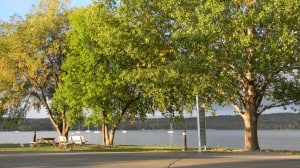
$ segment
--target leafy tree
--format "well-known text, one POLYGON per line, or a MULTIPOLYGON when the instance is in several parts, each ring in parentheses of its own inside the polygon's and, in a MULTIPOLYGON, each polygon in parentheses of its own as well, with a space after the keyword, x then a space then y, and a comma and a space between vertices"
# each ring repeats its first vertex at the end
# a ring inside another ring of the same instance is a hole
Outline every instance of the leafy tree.
POLYGON ((14 118, 23 118, 24 116, 24 109, 26 109, 26 106, 22 106, 18 100, 19 99, 17 96, 13 96, 13 93, 16 93, 16 90, 10 90, 10 86, 14 81, 14 76, 15 72, 10 69, 11 66, 14 66, 12 62, 9 62, 9 60, 3 56, 7 54, 7 53, 11 51, 10 44, 13 43, 13 38, 9 38, 8 35, 12 34, 15 29, 16 29, 16 25, 22 22, 22 18, 16 15, 13 15, 10 23, 5 22, 1 22, 0 26, 1 30, 0 41, 1 45, 0 52, 1 55, 0 60, 1 62, 0 67, 1 71, 0 76, 0 99, 1 107, 0 105, 1 116, 5 115, 5 117, 14 118))
POLYGON ((88 124, 92 123, 96 125, 102 124, 102 141, 104 146, 113 145, 115 131, 119 123, 129 117, 134 121, 136 117, 143 119, 146 117, 146 113, 152 111, 151 107, 152 99, 145 97, 139 89, 136 84, 128 82, 124 80, 124 71, 135 67, 136 62, 128 56, 130 54, 126 51, 127 43, 122 40, 128 38, 129 34, 125 31, 126 27, 115 12, 111 10, 114 7, 100 2, 90 6, 86 9, 77 9, 70 17, 72 28, 68 33, 68 45, 66 51, 68 57, 63 67, 66 72, 63 78, 63 82, 55 96, 55 106, 60 109, 66 107, 70 110, 69 116, 82 116, 85 111, 89 112, 87 119, 88 124))
POLYGON ((124 18, 123 22, 130 25, 128 33, 130 33, 130 37, 125 39, 127 45, 126 49, 130 56, 136 63, 135 68, 125 71, 126 75, 124 75, 125 80, 136 83, 148 97, 153 97, 154 108, 167 115, 176 112, 181 116, 187 101, 193 99, 187 91, 190 87, 188 77, 183 73, 179 73, 185 70, 185 66, 182 66, 179 53, 180 49, 173 42, 171 38, 175 30, 179 29, 179 25, 172 15, 172 3, 148 0, 134 0, 132 1, 121 1, 120 11, 124 18))
POLYGON ((125 116, 130 116, 133 120, 137 114, 144 119, 146 111, 151 113, 155 108, 166 114, 178 112, 180 116, 185 106, 184 101, 191 98, 190 94, 186 94, 185 89, 189 87, 187 78, 189 77, 182 75, 175 69, 182 65, 177 62, 178 50, 172 43, 170 38, 177 24, 173 22, 173 18, 169 15, 171 8, 165 7, 165 3, 154 1, 140 1, 108 1, 96 3, 85 10, 77 10, 71 17, 72 30, 68 34, 69 40, 67 52, 69 56, 64 67, 66 73, 63 84, 57 93, 56 98, 59 108, 66 106, 70 109, 78 109, 69 115, 79 116, 83 113, 80 107, 84 107, 88 111, 92 111, 91 120, 95 123, 102 123, 103 137, 103 145, 111 145, 115 128, 125 116), (112 134, 108 135, 107 124, 111 124, 112 134), (186 79, 185 82, 177 82, 180 80, 186 79))
POLYGON ((11 111, 22 108, 18 113, 27 111, 33 107, 39 108, 44 107, 48 113, 51 121, 56 130, 59 135, 67 135, 70 127, 66 121, 65 115, 66 111, 57 111, 50 106, 51 100, 60 80, 59 74, 61 70, 61 66, 65 56, 62 51, 65 33, 69 28, 67 17, 67 12, 65 8, 65 4, 55 0, 41 0, 38 6, 31 11, 31 13, 27 14, 25 20, 15 20, 2 26, 1 37, 2 48, 0 57, 1 61, 0 66, 4 70, 0 72, 1 106, 7 111, 11 111))
POLYGON ((236 1, 202 1, 176 2, 183 7, 173 13, 176 20, 182 27, 172 35, 179 45, 186 53, 188 59, 183 59, 185 65, 190 65, 190 70, 191 78, 196 79, 197 84, 207 83, 206 87, 210 91, 209 96, 213 97, 217 100, 224 101, 232 105, 235 109, 242 117, 244 121, 245 133, 245 142, 244 151, 251 151, 260 150, 259 146, 257 132, 257 123, 259 115, 268 109, 275 107, 283 106, 299 102, 299 59, 300 19, 299 15, 300 5, 296 0, 287 1, 283 0, 265 1, 240 0, 236 1))
MULTIPOLYGON (((68 100, 65 104, 73 105, 68 108, 85 107, 87 111, 93 110, 93 115, 98 116, 102 123, 112 123, 114 117, 119 115, 115 112, 125 106, 117 106, 117 95, 127 95, 128 87, 135 91, 128 93, 141 93, 147 99, 152 98, 153 107, 165 112, 182 111, 187 102, 191 101, 192 95, 196 94, 203 95, 203 100, 208 101, 214 100, 231 104, 242 117, 245 124, 245 151, 259 150, 257 131, 257 120, 260 114, 270 108, 299 102, 299 31, 299 5, 293 0, 288 2, 277 0, 273 2, 257 1, 225 1, 221 2, 196 0, 188 1, 153 1, 149 0, 115 1, 111 0, 97 3, 85 11, 80 11, 72 17, 72 30, 69 35, 68 52, 70 56, 65 68, 67 73, 60 93, 63 93, 60 100, 68 100)), ((69 113, 73 115, 81 115, 80 108, 75 108, 78 113, 69 113)))

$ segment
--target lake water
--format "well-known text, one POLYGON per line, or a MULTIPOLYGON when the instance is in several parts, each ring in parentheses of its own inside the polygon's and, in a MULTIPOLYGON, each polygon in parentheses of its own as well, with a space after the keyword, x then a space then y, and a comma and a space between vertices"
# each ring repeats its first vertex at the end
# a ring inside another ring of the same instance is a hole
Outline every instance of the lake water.
MULTIPOLYGON (((131 130, 127 131, 116 131, 115 144, 132 145, 161 145, 165 146, 182 145, 183 141, 182 130, 175 130, 173 134, 169 134, 166 130, 131 130)), ((300 130, 258 130, 259 138, 259 142, 261 149, 288 150, 293 150, 300 151, 300 130)), ((243 148, 244 144, 244 134, 243 130, 206 130, 206 137, 207 147, 216 147, 239 148, 243 148)), ((21 144, 25 144, 31 142, 33 139, 33 132, 0 132, 0 144, 10 143, 21 144)), ((93 131, 88 132, 84 131, 71 131, 69 135, 81 135, 85 137, 89 144, 101 144, 101 133, 96 133, 93 131)), ((187 130, 187 145, 190 147, 198 147, 197 130, 187 130)), ((56 138, 57 136, 56 131, 37 131, 37 137, 52 137, 56 138)))

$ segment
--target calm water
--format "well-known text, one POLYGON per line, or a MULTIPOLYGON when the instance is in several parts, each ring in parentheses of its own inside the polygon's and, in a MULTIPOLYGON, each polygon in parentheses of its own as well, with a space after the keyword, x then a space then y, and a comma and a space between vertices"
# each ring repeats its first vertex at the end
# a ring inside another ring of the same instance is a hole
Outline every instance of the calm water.
MULTIPOLYGON (((170 145, 183 145, 182 131, 176 129, 173 134, 169 134, 166 130, 141 130, 137 131, 131 130, 125 133, 122 131, 116 131, 115 144, 134 145, 162 145, 166 146, 170 145)), ((293 150, 300 151, 300 130, 262 130, 258 132, 259 136, 259 141, 261 149, 293 150)), ((218 147, 239 148, 243 148, 243 130, 207 130, 206 135, 207 147, 218 147)), ((33 132, 0 132, 0 144, 11 143, 28 143, 33 140, 33 132)), ((94 131, 88 132, 82 131, 78 132, 72 131, 71 130, 70 135, 83 135, 89 144, 101 144, 101 133, 94 133, 94 131)), ((193 147, 198 147, 197 134, 197 130, 187 130, 187 142, 188 146, 193 147)), ((37 137, 57 137, 56 132, 52 131, 41 131, 37 133, 37 137)))

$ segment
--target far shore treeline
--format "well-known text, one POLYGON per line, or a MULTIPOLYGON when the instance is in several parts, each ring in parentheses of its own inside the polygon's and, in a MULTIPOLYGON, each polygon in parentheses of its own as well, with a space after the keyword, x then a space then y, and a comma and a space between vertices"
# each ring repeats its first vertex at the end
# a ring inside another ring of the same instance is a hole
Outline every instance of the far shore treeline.
MULTIPOLYGON (((258 128, 261 130, 266 130, 289 129, 300 129, 300 113, 278 113, 274 114, 266 114, 261 116, 259 120, 258 128)), ((49 119, 47 118, 43 118, 33 119, 28 118, 18 122, 20 124, 18 126, 14 125, 9 125, 9 121, 1 122, 0 127, 0 131, 17 131, 15 130, 24 131, 54 131, 49 119)), ((206 117, 206 129, 229 130, 243 130, 243 122, 239 115, 234 116, 230 115, 223 115, 221 116, 212 116, 206 117)), ((118 130, 139 130, 146 129, 144 130, 165 129, 170 129, 170 124, 169 119, 163 118, 151 118, 144 122, 138 121, 136 123, 132 123, 128 120, 119 125, 118 130)), ((195 117, 190 117, 176 122, 172 122, 173 129, 182 130, 197 129, 197 122, 195 117)), ((97 128, 90 126, 88 127, 83 124, 76 124, 71 130, 87 130, 88 128, 92 130, 96 130, 97 128)))

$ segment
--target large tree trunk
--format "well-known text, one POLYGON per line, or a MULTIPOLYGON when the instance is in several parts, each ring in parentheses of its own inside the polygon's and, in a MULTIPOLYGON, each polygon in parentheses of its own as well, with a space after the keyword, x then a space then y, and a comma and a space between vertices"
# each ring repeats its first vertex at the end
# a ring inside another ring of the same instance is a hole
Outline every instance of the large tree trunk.
POLYGON ((68 135, 70 127, 69 128, 68 124, 64 123, 66 122, 64 121, 63 120, 61 124, 58 124, 53 118, 53 117, 50 117, 50 120, 56 131, 58 136, 66 136, 64 137, 68 138, 68 135))
POLYGON ((44 95, 43 99, 40 100, 45 107, 49 116, 49 118, 52 124, 56 131, 58 136, 66 136, 64 137, 68 138, 68 135, 70 127, 69 126, 66 121, 66 111, 64 111, 60 114, 62 114, 61 118, 63 118, 59 121, 55 120, 54 116, 53 115, 52 109, 50 107, 49 103, 47 101, 45 96, 44 95))
POLYGON ((112 146, 113 146, 115 134, 116 128, 116 126, 113 126, 110 131, 109 139, 110 137, 109 141, 109 145, 112 146))
MULTIPOLYGON (((242 115, 242 117, 244 121, 244 151, 255 151, 260 150, 259 144, 258 141, 257 129, 258 117, 259 116, 256 112, 255 108, 248 108, 245 113, 245 114, 242 115)), ((252 107, 255 107, 255 105, 252 105, 252 107)), ((249 106, 251 107, 251 105, 249 106)))
MULTIPOLYGON (((244 131, 245 129, 244 138, 244 151, 255 151, 260 150, 258 141, 257 128, 258 117, 257 108, 258 103, 257 102, 258 95, 255 84, 255 74, 253 71, 255 63, 253 61, 254 53, 254 49, 252 48, 248 48, 248 53, 246 59, 246 64, 248 71, 245 75, 245 78, 242 83, 243 89, 245 93, 244 99, 243 99, 245 106, 245 112, 242 116, 244 121, 244 131)), ((255 27, 256 26, 252 25, 247 28, 247 35, 251 37, 254 37, 255 33, 255 27)))
POLYGON ((110 131, 108 128, 108 124, 102 124, 102 144, 105 146, 113 146, 114 138, 115 136, 116 126, 113 126, 110 131))
POLYGON ((106 137, 105 139, 106 135, 105 137, 107 129, 107 128, 105 124, 102 124, 102 145, 105 146, 106 146, 106 137))

